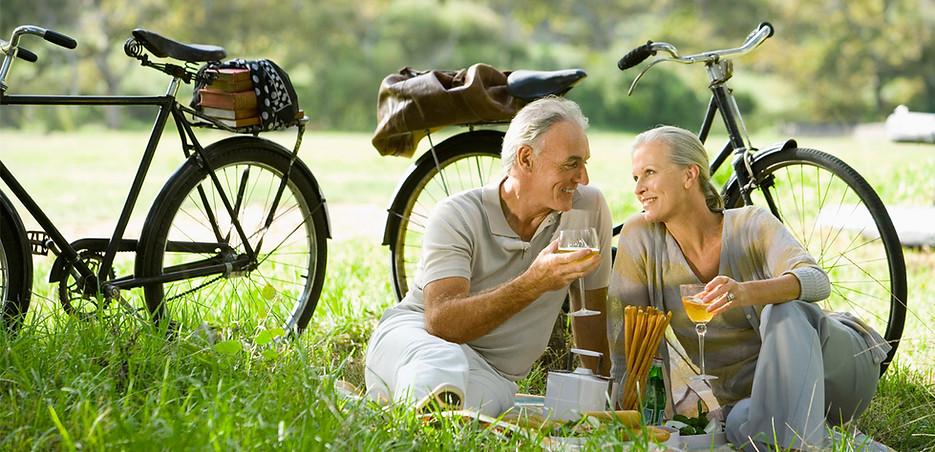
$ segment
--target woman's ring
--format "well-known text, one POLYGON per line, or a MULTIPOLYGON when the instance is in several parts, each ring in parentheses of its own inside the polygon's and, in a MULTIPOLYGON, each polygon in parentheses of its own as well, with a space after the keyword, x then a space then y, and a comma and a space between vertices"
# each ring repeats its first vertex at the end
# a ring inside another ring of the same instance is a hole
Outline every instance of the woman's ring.
POLYGON ((727 292, 726 297, 726 298, 728 302, 732 302, 735 298, 735 297, 731 292, 727 292))

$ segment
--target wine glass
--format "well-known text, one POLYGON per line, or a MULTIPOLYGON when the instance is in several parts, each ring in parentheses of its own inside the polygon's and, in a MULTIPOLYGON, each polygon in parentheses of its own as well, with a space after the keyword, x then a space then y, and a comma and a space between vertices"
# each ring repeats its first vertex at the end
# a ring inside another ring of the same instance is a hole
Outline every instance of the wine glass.
MULTIPOLYGON (((591 254, 575 262, 579 262, 591 258, 599 253, 599 241, 595 228, 591 227, 582 229, 564 229, 559 232, 559 242, 558 253, 570 253, 584 249, 591 249, 591 254)), ((577 310, 566 315, 573 317, 598 315, 601 311, 589 310, 585 305, 585 297, 583 285, 583 277, 578 280, 579 296, 581 307, 577 310)))
POLYGON ((700 374, 688 378, 694 380, 707 380, 716 379, 717 376, 707 375, 705 371, 704 346, 704 337, 707 329, 706 325, 712 319, 713 315, 705 309, 712 303, 706 303, 697 295, 705 290, 705 284, 683 284, 679 286, 681 298, 685 311, 691 321, 695 323, 695 327, 699 340, 700 374))

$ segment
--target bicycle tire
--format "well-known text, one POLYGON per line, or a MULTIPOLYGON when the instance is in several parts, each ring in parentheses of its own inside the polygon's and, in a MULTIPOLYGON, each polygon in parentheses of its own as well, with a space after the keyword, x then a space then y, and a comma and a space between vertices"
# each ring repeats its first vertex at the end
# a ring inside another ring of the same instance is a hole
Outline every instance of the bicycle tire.
POLYGON ((25 231, 21 222, 5 195, 0 192, 0 317, 0 322, 9 331, 17 331, 21 325, 30 304, 32 280, 32 259, 25 231))
POLYGON ((477 130, 453 136, 435 146, 434 154, 430 151, 422 155, 410 168, 397 189, 388 212, 384 242, 390 249, 390 264, 395 293, 399 301, 403 298, 411 285, 417 264, 421 256, 421 245, 426 219, 436 203, 448 196, 469 189, 482 186, 499 177, 500 173, 500 154, 504 132, 492 130, 477 130))
POLYGON ((205 147, 203 154, 208 165, 203 165, 200 158, 193 156, 169 179, 154 202, 141 235, 135 273, 140 277, 159 276, 183 263, 224 255, 228 261, 247 252, 216 189, 207 166, 212 167, 254 250, 259 247, 257 259, 242 271, 187 279, 171 283, 149 284, 143 287, 147 307, 157 322, 165 319, 194 326, 205 324, 222 326, 237 325, 245 332, 258 327, 280 327, 297 336, 304 330, 316 308, 323 285, 327 255, 326 238, 328 233, 326 207, 312 173, 299 159, 295 161, 289 174, 289 181, 269 228, 263 227, 282 176, 289 168, 291 153, 277 144, 257 137, 233 137, 205 147), (197 242, 221 243, 217 250, 204 255, 193 252, 171 252, 181 245, 197 242), (205 195, 199 193, 198 187, 205 188, 205 195))
MULTIPOLYGON (((826 309, 853 312, 879 332, 892 347, 881 367, 881 374, 895 355, 904 327, 907 304, 907 289, 905 263, 897 233, 882 201, 866 180, 840 159, 821 151, 805 148, 791 148, 754 156, 752 167, 759 188, 751 193, 754 205, 767 206, 763 190, 771 194, 784 224, 828 273, 832 286, 832 295, 822 303, 826 309)), ((732 177, 724 189, 725 206, 740 207, 743 202, 737 181, 732 177)))

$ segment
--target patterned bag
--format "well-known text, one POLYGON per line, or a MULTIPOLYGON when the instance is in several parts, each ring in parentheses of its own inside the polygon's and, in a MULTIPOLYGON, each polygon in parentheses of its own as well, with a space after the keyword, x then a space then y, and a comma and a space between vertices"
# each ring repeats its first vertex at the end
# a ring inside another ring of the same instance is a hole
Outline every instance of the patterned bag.
MULTIPOLYGON (((297 94, 286 72, 273 62, 265 59, 248 61, 241 59, 235 59, 222 63, 210 63, 203 66, 199 69, 199 81, 206 70, 228 68, 249 69, 257 99, 258 112, 261 122, 260 126, 251 126, 239 129, 252 132, 266 131, 286 128, 297 124, 302 117, 298 104, 297 94)), ((195 85, 194 94, 190 106, 197 111, 201 111, 199 90, 205 87, 205 82, 199 82, 195 85)))

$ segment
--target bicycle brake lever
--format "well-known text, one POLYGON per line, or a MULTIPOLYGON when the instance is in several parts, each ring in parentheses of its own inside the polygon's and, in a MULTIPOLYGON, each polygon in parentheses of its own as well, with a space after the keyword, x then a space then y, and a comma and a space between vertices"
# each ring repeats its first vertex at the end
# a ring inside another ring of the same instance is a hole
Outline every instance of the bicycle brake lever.
POLYGON ((632 82, 627 94, 628 96, 632 95, 632 94, 635 89, 635 87, 638 82, 646 72, 658 63, 671 60, 674 60, 674 58, 670 58, 666 57, 667 58, 660 58, 653 61, 642 70, 632 82))

